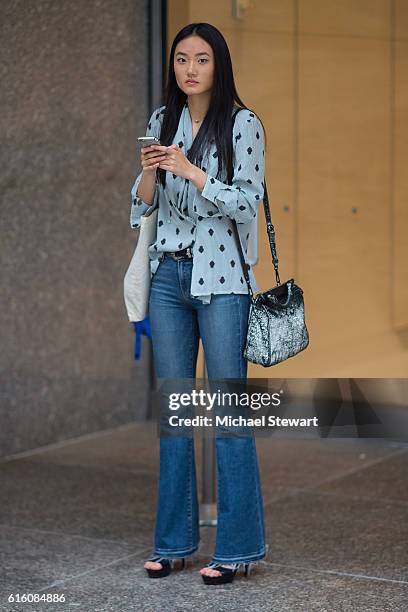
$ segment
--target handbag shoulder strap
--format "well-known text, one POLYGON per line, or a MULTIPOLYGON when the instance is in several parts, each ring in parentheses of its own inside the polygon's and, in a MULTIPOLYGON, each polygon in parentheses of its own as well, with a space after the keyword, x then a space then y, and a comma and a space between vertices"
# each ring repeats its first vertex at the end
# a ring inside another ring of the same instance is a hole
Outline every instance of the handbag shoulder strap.
MULTIPOLYGON (((272 223, 269 204, 266 182, 266 177, 264 177, 264 193, 263 202, 266 221, 266 225, 273 265, 274 267, 277 285, 281 284, 278 269, 278 259, 276 249, 275 231, 272 223)), ((251 287, 248 272, 250 266, 245 261, 236 222, 234 219, 233 223, 235 235, 238 245, 238 249, 245 278, 251 297, 253 296, 252 288, 251 287)), ((242 109, 238 108, 233 114, 232 119, 232 131, 237 113, 242 109)), ((227 183, 232 185, 232 180, 227 183)))

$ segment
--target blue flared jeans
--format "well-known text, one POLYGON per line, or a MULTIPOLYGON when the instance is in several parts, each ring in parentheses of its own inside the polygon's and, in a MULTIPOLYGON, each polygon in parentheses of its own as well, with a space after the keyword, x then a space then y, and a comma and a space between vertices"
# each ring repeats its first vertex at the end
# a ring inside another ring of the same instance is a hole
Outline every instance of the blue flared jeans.
MULTIPOLYGON (((247 331, 250 298, 248 294, 213 294, 209 305, 190 295, 192 259, 175 260, 167 254, 160 263, 152 279, 149 303, 149 313, 155 370, 159 379, 194 379, 200 336, 203 344, 208 379, 247 379, 247 362, 242 355, 247 331)), ((257 561, 265 556, 265 532, 262 494, 254 435, 240 437, 216 437, 217 491, 217 529, 213 562, 228 563, 257 561)), ((154 548, 154 553, 162 557, 173 558, 188 556, 198 549, 200 539, 194 437, 160 436, 160 463, 154 548)))

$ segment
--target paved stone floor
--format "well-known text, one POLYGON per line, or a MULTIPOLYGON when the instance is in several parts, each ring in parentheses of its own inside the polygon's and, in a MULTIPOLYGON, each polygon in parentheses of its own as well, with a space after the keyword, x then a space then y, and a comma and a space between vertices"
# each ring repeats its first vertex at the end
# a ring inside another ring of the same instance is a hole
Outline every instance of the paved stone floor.
MULTIPOLYGON (((0 465, 0 609, 9 611, 74 610, 85 612, 134 610, 144 612, 198 610, 237 611, 391 611, 408 611, 408 445, 384 440, 256 438, 263 486, 269 555, 255 567, 249 579, 237 574, 233 584, 216 587, 204 585, 198 570, 210 559, 215 537, 215 527, 202 527, 200 549, 188 561, 187 568, 160 580, 149 580, 142 564, 152 550, 158 464, 158 441, 154 424, 137 423, 114 430, 54 445, 2 461, 0 465), (65 603, 8 603, 9 594, 64 595, 65 603)), ((199 485, 201 481, 201 443, 197 440, 196 453, 199 485)))

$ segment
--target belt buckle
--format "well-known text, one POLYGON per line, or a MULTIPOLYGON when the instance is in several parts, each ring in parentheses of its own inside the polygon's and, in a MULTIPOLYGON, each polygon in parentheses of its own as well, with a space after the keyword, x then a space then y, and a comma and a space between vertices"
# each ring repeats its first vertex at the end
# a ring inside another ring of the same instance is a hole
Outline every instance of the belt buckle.
POLYGON ((187 251, 183 254, 182 255, 178 255, 175 253, 172 255, 175 260, 181 260, 186 258, 190 258, 192 257, 191 248, 189 247, 187 247, 183 250, 187 251))

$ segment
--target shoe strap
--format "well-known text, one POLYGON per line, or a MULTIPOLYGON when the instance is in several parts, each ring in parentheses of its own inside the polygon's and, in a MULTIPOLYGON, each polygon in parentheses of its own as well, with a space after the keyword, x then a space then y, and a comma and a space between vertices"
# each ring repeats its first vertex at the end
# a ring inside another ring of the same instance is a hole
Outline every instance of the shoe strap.
POLYGON ((149 557, 148 561, 157 562, 167 561, 169 560, 163 557, 158 556, 154 556, 150 558, 149 557))
POLYGON ((246 565, 250 566, 255 565, 257 564, 256 560, 255 562, 238 562, 229 564, 227 563, 211 562, 206 566, 209 568, 219 570, 221 571, 220 568, 223 568, 227 570, 231 570, 233 571, 237 569, 238 570, 241 565, 244 569, 246 565), (225 565, 231 566, 233 567, 225 567, 225 565))
POLYGON ((206 567, 220 571, 224 570, 227 571, 233 571, 238 568, 240 564, 238 563, 234 563, 228 564, 227 562, 224 566, 222 563, 216 562, 210 562, 206 567), (233 567, 225 567, 225 565, 228 565, 233 567))

